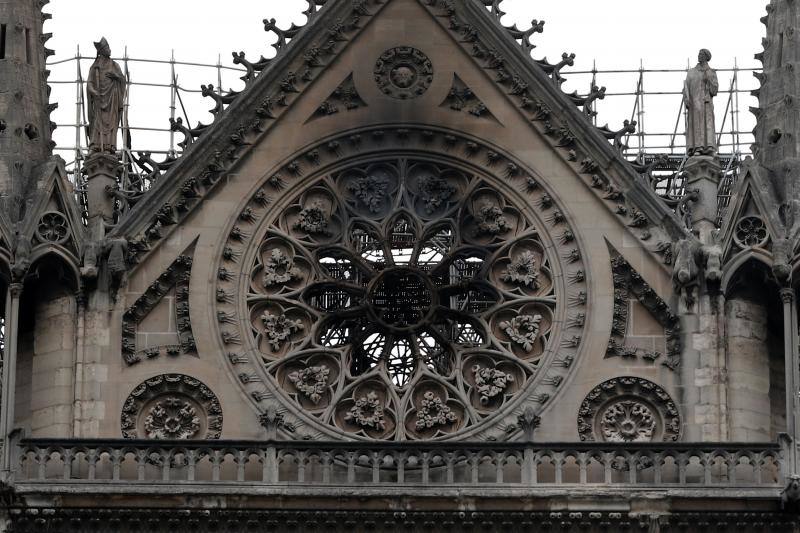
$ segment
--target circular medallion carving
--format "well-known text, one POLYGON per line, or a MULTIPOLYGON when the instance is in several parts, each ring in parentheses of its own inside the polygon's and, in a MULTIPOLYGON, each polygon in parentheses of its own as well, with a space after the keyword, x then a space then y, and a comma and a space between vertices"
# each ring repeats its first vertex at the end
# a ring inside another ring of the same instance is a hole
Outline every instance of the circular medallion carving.
POLYGON ((219 401, 214 393, 200 381, 185 375, 169 374, 152 377, 133 389, 123 406, 121 426, 123 437, 134 439, 191 440, 208 439, 219 439, 222 428, 222 413, 219 401))
POLYGON ((497 177, 493 168, 504 163, 494 150, 481 157, 481 147, 472 141, 465 145, 484 165, 464 163, 448 153, 459 138, 442 134, 442 143, 431 140, 432 132, 402 130, 406 149, 401 156, 385 141, 386 131, 367 131, 346 140, 326 140, 321 149, 309 148, 320 160, 291 187, 265 184, 242 209, 257 215, 245 228, 239 216, 230 225, 242 230, 221 245, 235 253, 219 256, 216 299, 220 343, 242 385, 257 403, 280 401, 296 418, 292 422, 299 434, 310 429, 320 435, 400 440, 474 437, 477 432, 500 439, 527 404, 545 405, 554 396, 577 357, 586 320, 586 279, 578 243, 556 201, 541 187, 525 187, 526 178, 497 177), (343 146, 352 146, 357 160, 347 157, 343 146), (373 155, 365 159, 367 138, 373 155), (425 147, 444 146, 440 154, 425 147))
POLYGON ((411 99, 422 95, 428 90, 433 79, 433 67, 431 61, 423 52, 411 47, 397 47, 386 51, 377 62, 374 71, 376 81, 380 89, 389 96, 400 99, 411 99))
POLYGON ((66 242, 69 237, 69 226, 65 216, 58 212, 52 211, 43 214, 36 228, 36 235, 41 242, 56 243, 58 244, 66 242))
POLYGON ((737 244, 742 248, 761 247, 765 245, 769 238, 769 232, 765 223, 759 216, 748 216, 739 220, 734 231, 734 238, 737 244))
POLYGON ((582 441, 598 441, 628 443, 639 442, 678 441, 680 434, 681 423, 677 408, 670 396, 660 387, 646 379, 631 377, 621 377, 606 381, 591 391, 582 404, 580 409, 578 421, 578 430, 582 441))

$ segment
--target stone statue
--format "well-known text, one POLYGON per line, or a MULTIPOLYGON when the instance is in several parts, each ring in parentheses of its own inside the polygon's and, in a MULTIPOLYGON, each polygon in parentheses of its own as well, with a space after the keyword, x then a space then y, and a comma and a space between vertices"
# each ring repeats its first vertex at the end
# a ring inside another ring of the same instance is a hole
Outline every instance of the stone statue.
POLYGON ((90 149, 95 152, 105 152, 114 153, 116 148, 117 131, 121 120, 126 89, 126 79, 119 65, 110 58, 111 52, 110 47, 106 39, 102 38, 100 42, 94 42, 97 53, 97 57, 91 67, 87 83, 88 103, 88 110, 90 149))
POLYGON ((702 49, 699 54, 697 66, 689 70, 684 87, 684 96, 687 113, 686 138, 688 155, 705 155, 712 156, 716 154, 717 148, 713 99, 718 94, 719 84, 716 72, 709 65, 712 56, 708 50, 702 49))

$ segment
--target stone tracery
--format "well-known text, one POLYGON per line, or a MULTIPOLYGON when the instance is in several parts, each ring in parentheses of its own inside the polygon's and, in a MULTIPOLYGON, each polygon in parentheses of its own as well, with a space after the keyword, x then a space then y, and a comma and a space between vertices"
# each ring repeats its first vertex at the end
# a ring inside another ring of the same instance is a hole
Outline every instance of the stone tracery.
MULTIPOLYGON (((546 214, 529 218, 509 195, 481 174, 422 156, 387 156, 370 162, 338 167, 308 178, 304 188, 264 207, 252 234, 234 245, 242 256, 242 269, 253 260, 244 313, 251 316, 251 332, 237 337, 243 351, 252 343, 264 364, 244 374, 254 377, 266 371, 264 378, 242 382, 271 390, 270 380, 302 410, 332 430, 366 438, 419 439, 450 437, 501 412, 511 399, 530 387, 558 387, 563 380, 549 378, 536 384, 535 377, 558 350, 577 349, 580 342, 565 345, 560 339, 562 329, 582 329, 585 321, 555 321, 567 311, 559 295, 573 290, 552 273, 563 271, 572 280, 581 267, 574 238, 563 241, 564 219, 557 220, 558 235, 548 236, 546 214)), ((233 272, 218 281, 225 294, 236 294, 237 274, 233 272)), ((545 403, 553 392, 529 395, 529 401, 545 403)), ((493 151, 486 165, 494 166, 503 156, 493 151)), ((380 144, 383 135, 358 135, 380 144)), ((271 397, 273 393, 252 391, 255 399, 271 397)), ((539 188, 528 193, 537 198, 548 193, 539 188)), ((556 203, 551 201, 536 210, 551 211, 556 203)), ((250 358, 236 358, 232 364, 249 364, 250 358)), ((222 330, 223 342, 236 333, 222 330)), ((584 285, 583 276, 570 285, 584 285)), ((568 366, 558 365, 559 372, 568 372, 568 366)), ((320 159, 326 151, 314 151, 320 159)))

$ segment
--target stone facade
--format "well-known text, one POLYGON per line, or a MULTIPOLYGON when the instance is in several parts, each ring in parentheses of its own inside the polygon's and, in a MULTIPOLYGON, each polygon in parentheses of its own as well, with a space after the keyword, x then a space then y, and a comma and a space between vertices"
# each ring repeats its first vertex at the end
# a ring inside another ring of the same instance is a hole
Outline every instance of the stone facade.
MULTIPOLYGON (((721 228, 716 223, 719 162, 713 149, 692 155, 685 168, 690 187, 676 212, 646 184, 646 169, 625 159, 621 139, 632 123, 616 132, 591 125, 592 102, 603 94, 567 95, 560 90, 571 55, 554 64, 530 59, 532 34, 500 24, 500 2, 424 0, 309 0, 307 26, 285 30, 264 22, 277 36, 278 57, 254 63, 235 55, 247 72, 242 93, 221 94, 204 85, 216 120, 208 127, 173 124, 186 137, 181 158, 152 163, 154 185, 129 207, 102 186, 80 205, 57 157, 15 149, 8 132, 0 131, 0 188, 11 195, 15 175, 7 170, 21 155, 40 172, 22 181, 31 190, 27 210, 0 212, 0 265, 6 302, 2 405, 4 517, 15 532, 42 526, 102 530, 235 528, 423 528, 438 520, 451 529, 502 529, 513 522, 531 530, 691 530, 697 508, 711 510, 700 529, 796 531, 797 479, 797 306, 794 287, 794 201, 766 186, 778 157, 764 149, 746 164, 721 228), (176 514, 156 524, 141 510, 152 507, 176 514)), ((37 2, 0 2, 0 24, 41 27, 37 2)), ((90 184, 113 183, 117 162, 113 154, 101 154, 87 168, 90 184)), ((792 2, 772 0, 769 35, 800 16, 792 2)), ((31 95, 46 90, 39 76, 14 80, 31 95)), ((47 102, 32 101, 33 117, 46 118, 47 102)), ((11 124, 17 116, 0 105, 0 119, 11 124)), ((768 38, 765 66, 776 51, 768 38)))

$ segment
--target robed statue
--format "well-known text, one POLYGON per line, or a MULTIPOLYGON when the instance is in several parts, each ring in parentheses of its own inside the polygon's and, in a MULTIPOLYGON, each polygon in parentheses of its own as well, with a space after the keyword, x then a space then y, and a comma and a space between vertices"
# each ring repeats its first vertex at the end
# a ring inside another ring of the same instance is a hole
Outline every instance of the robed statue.
POLYGON ((712 156, 717 153, 717 146, 713 98, 718 94, 719 86, 717 74, 709 65, 712 56, 708 50, 704 49, 699 52, 698 65, 688 71, 684 89, 684 97, 687 114, 686 141, 688 155, 703 155, 712 156))
POLYGON ((123 111, 123 106, 126 90, 126 79, 119 65, 111 59, 111 52, 110 47, 106 39, 102 38, 100 42, 94 42, 97 53, 97 57, 91 67, 87 83, 88 103, 88 131, 90 143, 90 149, 95 152, 105 152, 114 153, 116 149, 117 134, 123 111))

